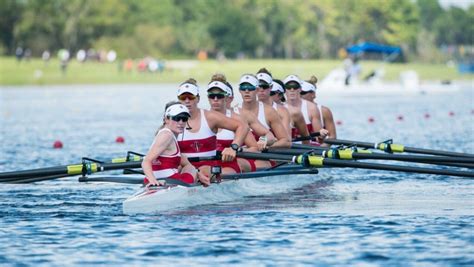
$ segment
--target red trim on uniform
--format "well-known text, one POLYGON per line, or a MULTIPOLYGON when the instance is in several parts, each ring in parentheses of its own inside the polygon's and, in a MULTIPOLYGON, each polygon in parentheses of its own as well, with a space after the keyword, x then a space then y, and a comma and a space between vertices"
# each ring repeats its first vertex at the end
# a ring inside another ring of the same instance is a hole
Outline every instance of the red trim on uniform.
POLYGON ((216 150, 222 152, 225 148, 230 147, 231 143, 232 145, 233 140, 223 140, 217 139, 216 144, 216 150))
POLYGON ((247 159, 247 160, 249 163, 251 168, 251 172, 255 172, 257 170, 256 163, 255 164, 256 160, 254 159, 247 159))
POLYGON ((206 138, 197 140, 186 140, 178 141, 179 146, 181 151, 181 153, 194 153, 207 152, 216 150, 216 136, 211 136, 206 138))
POLYGON ((220 162, 221 164, 221 168, 226 168, 224 167, 231 168, 237 173, 241 173, 241 170, 239 165, 237 161, 237 159, 234 160, 230 162, 220 162))
POLYGON ((194 178, 192 174, 188 173, 177 173, 169 177, 170 178, 182 181, 186 183, 190 184, 194 183, 194 178))
POLYGON ((205 160, 207 161, 191 162, 191 164, 196 168, 198 168, 202 166, 220 166, 219 162, 215 160, 205 160))

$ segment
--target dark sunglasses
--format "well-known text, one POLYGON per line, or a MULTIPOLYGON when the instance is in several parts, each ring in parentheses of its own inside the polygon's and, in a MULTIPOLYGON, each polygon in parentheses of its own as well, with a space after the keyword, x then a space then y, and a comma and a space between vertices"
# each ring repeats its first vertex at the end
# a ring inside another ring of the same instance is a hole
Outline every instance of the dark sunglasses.
POLYGON ((309 90, 308 92, 302 91, 301 90, 300 95, 305 95, 309 93, 309 90))
POLYGON ((181 115, 177 115, 175 116, 171 116, 170 119, 176 122, 180 122, 181 121, 186 122, 190 119, 188 118, 190 117, 181 115))
POLYGON ((255 91, 256 89, 256 87, 252 85, 251 85, 243 84, 245 85, 240 85, 239 88, 239 90, 244 91, 255 91))
POLYGON ((195 100, 197 97, 197 96, 190 94, 183 94, 178 96, 178 100, 183 101, 185 101, 187 99, 191 100, 195 100))
POLYGON ((260 84, 259 87, 263 89, 269 89, 270 87, 270 85, 268 84, 260 84))
POLYGON ((296 90, 301 88, 302 87, 298 84, 294 83, 290 84, 285 84, 285 89, 290 90, 296 90))
POLYGON ((221 99, 225 98, 226 95, 221 93, 209 93, 208 96, 209 99, 213 99, 218 98, 216 99, 221 99))
POLYGON ((271 91, 270 94, 270 96, 278 95, 281 93, 276 91, 271 91))

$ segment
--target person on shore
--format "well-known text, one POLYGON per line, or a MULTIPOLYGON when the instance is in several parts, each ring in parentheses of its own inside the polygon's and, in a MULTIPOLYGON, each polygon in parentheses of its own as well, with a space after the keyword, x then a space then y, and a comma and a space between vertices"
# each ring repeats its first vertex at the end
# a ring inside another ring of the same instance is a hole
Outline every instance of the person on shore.
MULTIPOLYGON (((196 80, 190 78, 180 85, 177 95, 180 103, 187 107, 191 116, 185 129, 178 137, 178 143, 182 153, 190 157, 209 157, 216 156, 217 147, 216 136, 219 129, 225 129, 236 133, 230 147, 224 148, 221 154, 222 162, 234 161, 237 152, 242 145, 249 130, 249 127, 241 121, 227 117, 223 114, 210 110, 199 109, 198 104, 200 99, 198 86, 196 80)), ((192 163, 195 167, 200 169, 204 174, 209 175, 211 166, 220 166, 215 160, 207 160, 192 163)))
MULTIPOLYGON (((287 105, 290 114, 299 113, 303 114, 304 119, 308 130, 310 134, 312 133, 319 132, 320 136, 318 138, 320 144, 327 135, 328 131, 322 128, 320 120, 320 116, 319 111, 315 103, 313 103, 301 98, 301 86, 302 82, 297 75, 290 75, 285 78, 283 82, 285 86, 288 106, 287 105)), ((296 136, 301 135, 296 128, 293 128, 292 138, 298 137, 296 136)))
POLYGON ((185 155, 182 155, 177 141, 177 135, 182 134, 191 115, 186 107, 178 102, 171 102, 166 105, 165 112, 163 119, 163 124, 157 133, 151 146, 142 163, 142 167, 146 177, 144 182, 147 187, 153 186, 162 185, 157 179, 164 178, 169 178, 178 180, 190 184, 200 181, 204 186, 208 186, 210 183, 209 177, 201 173, 190 163, 185 155))
MULTIPOLYGON (((336 139, 337 137, 336 128, 331 110, 327 107, 320 104, 316 103, 320 116, 320 120, 322 128, 328 130, 327 138, 336 139)), ((311 76, 309 80, 302 82, 301 94, 301 98, 313 103, 316 97, 316 93, 317 87, 316 85, 318 80, 315 76, 311 76)))

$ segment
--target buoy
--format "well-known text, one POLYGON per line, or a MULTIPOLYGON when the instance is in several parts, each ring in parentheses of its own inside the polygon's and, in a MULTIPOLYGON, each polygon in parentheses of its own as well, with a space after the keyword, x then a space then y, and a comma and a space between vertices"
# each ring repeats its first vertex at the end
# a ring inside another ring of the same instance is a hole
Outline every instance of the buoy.
POLYGON ((397 118, 398 121, 403 121, 404 118, 403 115, 399 115, 397 118))
POLYGON ((336 123, 336 125, 342 125, 342 121, 341 120, 337 120, 336 123))
POLYGON ((449 116, 454 116, 456 114, 452 111, 450 111, 449 114, 449 116))
POLYGON ((425 119, 429 119, 430 118, 430 114, 429 113, 425 113, 424 116, 425 119))
POLYGON ((120 136, 118 136, 115 141, 117 143, 124 143, 125 141, 124 137, 120 136))
POLYGON ((368 120, 369 123, 373 123, 375 120, 373 117, 369 117, 368 120))
POLYGON ((55 149, 59 149, 63 148, 63 144, 60 140, 56 140, 53 144, 53 148, 55 149))

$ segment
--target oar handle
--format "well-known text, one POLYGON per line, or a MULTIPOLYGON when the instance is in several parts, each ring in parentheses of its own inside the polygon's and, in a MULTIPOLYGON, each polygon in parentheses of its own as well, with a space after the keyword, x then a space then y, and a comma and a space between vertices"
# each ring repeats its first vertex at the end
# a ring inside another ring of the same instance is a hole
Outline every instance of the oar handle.
POLYGON ((314 140, 314 137, 316 137, 320 136, 320 132, 316 132, 312 133, 309 133, 311 134, 307 136, 303 136, 295 138, 292 141, 294 142, 310 140, 314 140))

